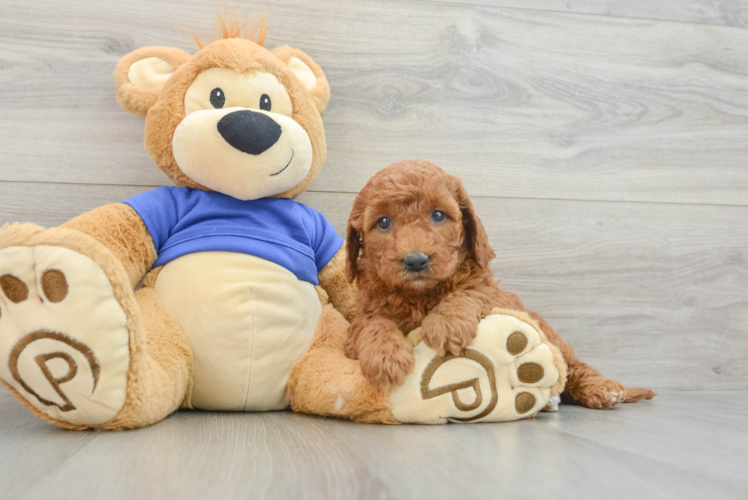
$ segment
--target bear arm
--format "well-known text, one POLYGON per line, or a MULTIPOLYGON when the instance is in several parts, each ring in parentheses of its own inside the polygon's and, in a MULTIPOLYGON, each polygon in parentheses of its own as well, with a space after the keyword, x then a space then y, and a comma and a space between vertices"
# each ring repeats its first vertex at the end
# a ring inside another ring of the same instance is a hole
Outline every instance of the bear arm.
POLYGON ((62 225, 62 227, 77 230, 93 238, 110 250, 122 263, 129 278, 131 286, 135 287, 149 270, 157 259, 157 252, 152 238, 140 216, 129 206, 122 203, 116 203, 97 208, 74 218, 62 225))
POLYGON ((350 322, 355 317, 355 298, 357 291, 356 285, 348 282, 345 272, 346 258, 346 245, 344 244, 331 260, 325 265, 318 275, 320 285, 328 295, 330 303, 350 322))

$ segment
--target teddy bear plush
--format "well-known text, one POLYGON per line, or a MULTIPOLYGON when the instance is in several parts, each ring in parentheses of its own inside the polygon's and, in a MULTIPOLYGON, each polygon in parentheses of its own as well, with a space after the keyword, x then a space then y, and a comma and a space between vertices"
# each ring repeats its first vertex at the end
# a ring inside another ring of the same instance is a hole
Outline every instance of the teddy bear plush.
POLYGON ((304 52, 287 46, 264 49, 264 29, 253 35, 225 25, 221 36, 191 55, 177 48, 145 47, 122 57, 114 72, 117 101, 127 111, 145 117, 145 146, 153 161, 175 183, 81 215, 56 228, 47 229, 31 224, 6 224, 0 231, 0 381, 36 415, 63 428, 111 430, 138 428, 156 423, 179 408, 228 411, 260 411, 284 409, 378 423, 514 420, 534 415, 563 389, 566 368, 559 352, 530 317, 521 312, 497 310, 482 321, 470 355, 444 359, 418 341, 418 331, 408 337, 416 347, 416 368, 404 385, 391 389, 372 386, 362 375, 357 361, 346 358, 342 350, 349 321, 353 317, 355 287, 345 279, 345 242, 321 213, 293 200, 313 183, 327 155, 322 116, 330 97, 328 82, 319 66, 304 52), (516 369, 525 357, 543 365, 546 377, 531 384, 517 383, 516 369), (519 333, 523 341, 521 350, 508 349, 508 341, 519 333))

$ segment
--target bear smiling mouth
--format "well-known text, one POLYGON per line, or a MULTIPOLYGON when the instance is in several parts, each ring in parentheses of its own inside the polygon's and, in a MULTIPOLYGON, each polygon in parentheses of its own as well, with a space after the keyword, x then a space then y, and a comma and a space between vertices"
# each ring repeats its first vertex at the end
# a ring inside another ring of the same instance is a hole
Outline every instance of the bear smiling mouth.
POLYGON ((291 157, 286 165, 279 171, 275 173, 270 175, 271 176, 276 176, 283 172, 290 164, 293 159, 294 155, 294 151, 292 148, 292 153, 291 157))

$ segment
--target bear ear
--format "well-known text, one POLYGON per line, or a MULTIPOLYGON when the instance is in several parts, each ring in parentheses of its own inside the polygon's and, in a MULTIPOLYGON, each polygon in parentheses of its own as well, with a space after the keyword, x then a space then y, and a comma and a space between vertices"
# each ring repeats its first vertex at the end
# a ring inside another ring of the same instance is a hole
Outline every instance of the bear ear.
POLYGON ((166 82, 176 69, 190 59, 190 54, 179 49, 166 47, 144 47, 128 54, 120 59, 114 71, 117 101, 123 109, 139 116, 145 116, 148 110, 156 101, 166 82))
POLYGON ((302 51, 288 46, 281 46, 271 52, 289 67, 289 68, 306 88, 312 96, 320 113, 324 113, 330 98, 330 90, 328 82, 321 68, 306 54, 302 51))

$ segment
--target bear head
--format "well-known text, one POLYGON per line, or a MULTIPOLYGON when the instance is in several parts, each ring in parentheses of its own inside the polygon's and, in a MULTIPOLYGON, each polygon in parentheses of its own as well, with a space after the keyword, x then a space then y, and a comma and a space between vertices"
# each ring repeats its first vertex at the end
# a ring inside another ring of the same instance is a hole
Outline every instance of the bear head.
POLYGON ((124 56, 118 63, 114 73, 118 102, 127 111, 145 118, 145 147, 152 159, 177 186, 216 191, 244 201, 268 197, 292 198, 305 190, 317 176, 326 155, 325 136, 321 116, 330 98, 329 85, 320 67, 304 52, 285 45, 271 51, 263 47, 264 30, 258 40, 243 38, 241 32, 224 30, 223 37, 202 47, 193 56, 175 47, 144 47, 124 56))

